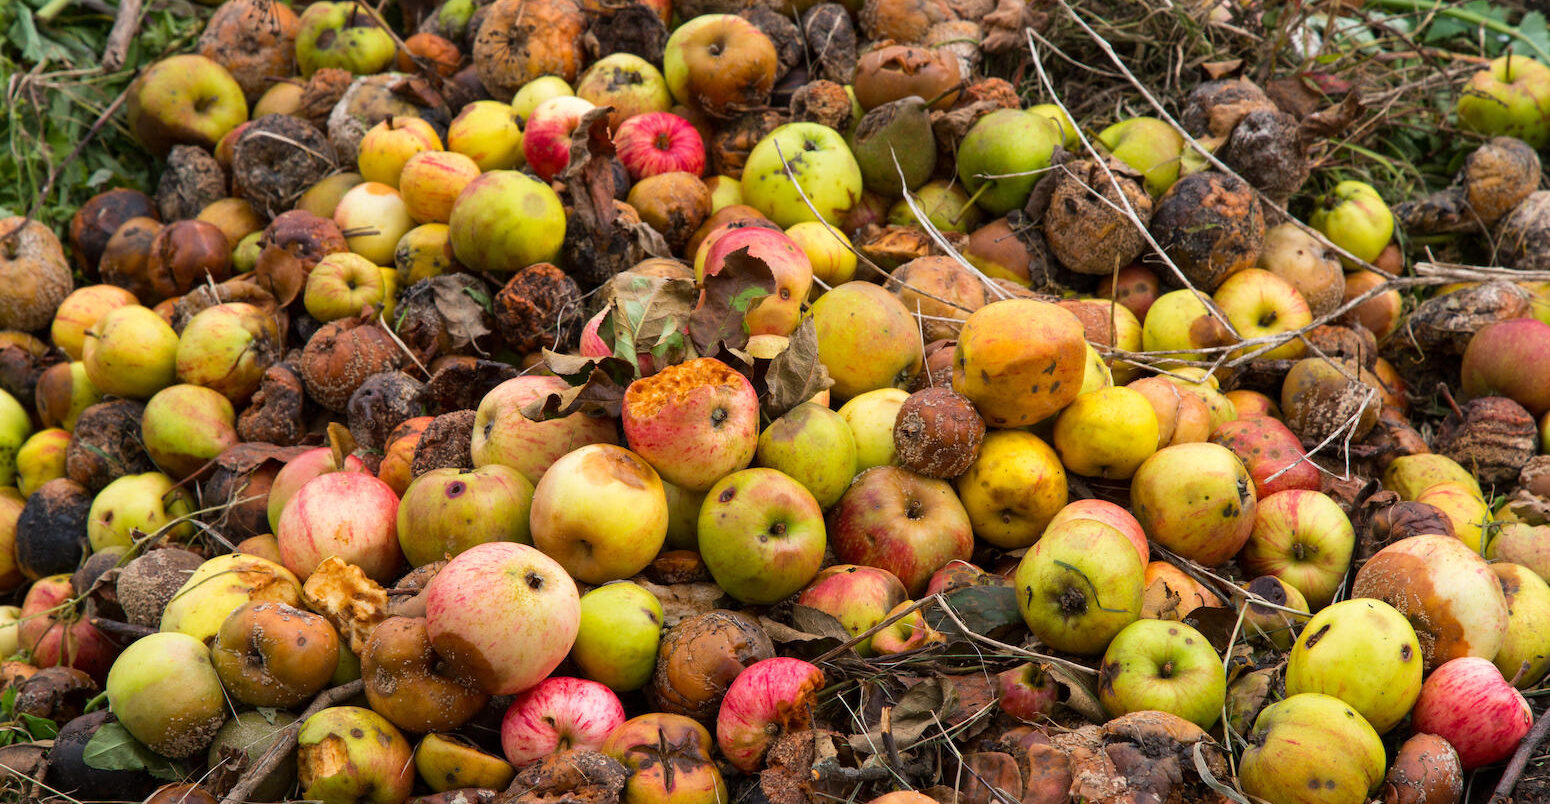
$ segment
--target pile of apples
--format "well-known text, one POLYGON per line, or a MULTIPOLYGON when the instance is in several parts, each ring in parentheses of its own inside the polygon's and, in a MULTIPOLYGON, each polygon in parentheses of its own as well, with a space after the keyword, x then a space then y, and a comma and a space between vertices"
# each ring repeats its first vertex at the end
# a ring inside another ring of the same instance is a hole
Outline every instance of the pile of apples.
MULTIPOLYGON (((1394 213, 1371 185, 1346 180, 1318 200, 1305 225, 1277 209, 1309 176, 1302 123, 1245 78, 1204 82, 1183 101, 1182 124, 1145 116, 1082 132, 1058 103, 1025 108, 1009 82, 982 76, 979 35, 1020 21, 1021 5, 900 0, 760 6, 728 1, 449 0, 397 34, 365 4, 227 0, 194 52, 155 63, 130 88, 127 125, 168 168, 157 194, 118 188, 91 199, 63 235, 15 217, 0 228, 0 587, 22 599, 0 615, 4 679, 22 708, 55 689, 107 704, 34 710, 61 728, 30 789, 79 798, 350 802, 517 801, 598 784, 627 804, 721 804, 762 772, 780 740, 864 726, 835 703, 855 669, 985 651, 994 725, 963 748, 962 768, 987 768, 992 743, 1031 753, 966 800, 1095 800, 1066 728, 1083 724, 1062 683, 1085 683, 1111 719, 1147 713, 1173 746, 1213 741, 1236 756, 1240 792, 1274 802, 1458 801, 1465 772, 1509 758, 1534 721, 1523 694, 1550 673, 1550 485, 1550 283, 1446 285, 1406 318, 1394 213), (955 591, 1008 588, 1022 622, 993 638, 934 613, 955 591), (1463 403, 1434 430, 1408 421, 1419 378, 1442 375, 1463 403), (168 766, 187 779, 158 789, 149 771, 168 766), (817 664, 802 642, 843 647, 817 664), (1232 625, 1225 645, 1207 636, 1224 615, 1232 625)), ((1477 76, 1459 106, 1463 123, 1491 139, 1463 175, 1468 232, 1509 225, 1544 236, 1537 149, 1550 140, 1550 68, 1511 56, 1477 76)), ((846 795, 901 804, 935 800, 868 776, 846 795)), ((1106 777, 1142 796, 1144 773, 1106 777)), ((958 797, 947 767, 931 795, 958 797)))

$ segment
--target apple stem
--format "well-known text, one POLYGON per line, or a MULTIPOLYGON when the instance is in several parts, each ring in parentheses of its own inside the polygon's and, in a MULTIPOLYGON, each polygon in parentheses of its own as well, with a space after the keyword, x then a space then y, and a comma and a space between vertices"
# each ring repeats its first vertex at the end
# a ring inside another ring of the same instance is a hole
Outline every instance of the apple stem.
POLYGON ((990 180, 986 180, 980 187, 960 208, 951 221, 955 224, 959 223, 966 212, 976 203, 978 199, 985 191, 989 189, 992 183, 990 180))
POLYGON ((75 0, 52 0, 34 13, 34 17, 45 22, 52 22, 55 18, 72 4, 75 0))

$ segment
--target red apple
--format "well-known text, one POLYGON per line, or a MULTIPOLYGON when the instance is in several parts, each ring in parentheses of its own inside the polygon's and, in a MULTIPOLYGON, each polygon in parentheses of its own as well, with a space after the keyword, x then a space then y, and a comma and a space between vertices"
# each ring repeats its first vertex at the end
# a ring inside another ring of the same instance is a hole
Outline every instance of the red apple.
POLYGON ((999 673, 996 678, 1000 707, 1009 715, 1024 722, 1035 723, 1046 720, 1061 697, 1061 689, 1053 677, 1040 666, 1032 663, 1027 663, 999 673))
MULTIPOLYGON (((280 516, 287 501, 308 481, 322 474, 337 470, 333 451, 327 447, 319 447, 304 452, 287 462, 276 475, 270 488, 267 504, 268 520, 271 532, 277 532, 280 516)), ((366 472, 367 468, 361 460, 353 455, 346 455, 344 471, 366 472)))
POLYGON ((37 667, 67 666, 83 671, 100 681, 104 680, 119 650, 113 642, 81 616, 70 602, 76 597, 68 573, 42 578, 34 583, 24 598, 19 619, 19 646, 30 653, 32 664, 37 667))
POLYGON ((1127 537, 1136 547, 1144 564, 1150 560, 1149 544, 1141 525, 1131 513, 1124 508, 1111 502, 1095 499, 1084 499, 1070 502, 1056 513, 1045 526, 1046 530, 1068 520, 1077 519, 1092 519, 1114 527, 1127 537))
POLYGON ((284 506, 276 533, 283 565, 304 581, 323 560, 334 555, 361 568, 368 577, 382 584, 392 583, 404 562, 396 531, 398 498, 387 484, 369 473, 348 471, 323 474, 305 483, 284 506))
POLYGON ((654 467, 664 480, 691 491, 705 491, 726 475, 748 466, 756 452, 759 423, 759 401, 749 379, 715 358, 702 358, 669 367, 656 374, 632 382, 625 394, 622 416, 624 432, 630 447, 654 467))
POLYGON ((562 172, 569 163, 571 135, 585 113, 596 107, 590 101, 574 96, 558 96, 544 101, 535 108, 523 134, 522 147, 528 165, 541 179, 548 181, 562 172))
POLYGON ((501 726, 501 744, 507 760, 513 765, 519 767, 566 750, 599 750, 612 732, 625 722, 624 709, 617 696, 607 687, 594 681, 568 677, 552 677, 517 695, 504 715, 501 726))
POLYGON ((489 694, 509 695, 530 688, 549 674, 568 655, 579 629, 580 603, 575 583, 559 564, 533 547, 504 541, 477 545, 454 558, 434 576, 425 591, 427 628, 433 646, 459 676, 471 680, 489 694))
POLYGON ((1292 489, 1270 495, 1259 501, 1250 537, 1240 557, 1244 570, 1253 575, 1269 575, 1283 580, 1303 594, 1313 612, 1330 603, 1349 569, 1355 544, 1355 534, 1348 517, 1335 501, 1323 493, 1301 489, 1292 489))
POLYGON ((1448 661, 1437 668, 1423 684, 1420 696, 1411 712, 1413 732, 1440 735, 1457 750, 1464 769, 1469 770, 1504 760, 1512 755, 1532 726, 1533 714, 1526 700, 1488 659, 1466 657, 1448 661))
POLYGON ((765 753, 778 736, 785 732, 801 730, 811 725, 817 692, 824 686, 824 672, 813 664, 794 658, 777 657, 760 661, 746 668, 735 678, 725 694, 718 712, 716 727, 717 742, 723 754, 734 767, 746 773, 753 773, 761 767, 765 753))
POLYGON ((413 155, 404 163, 397 185, 411 217, 418 223, 436 222, 445 223, 449 221, 453 204, 465 186, 481 174, 479 166, 471 157, 454 151, 423 151, 413 155))
POLYGON ((1536 419, 1550 410, 1550 385, 1541 381, 1543 377, 1550 376, 1550 325, 1533 318, 1520 318, 1490 323, 1480 328, 1471 339, 1465 351, 1461 371, 1462 391, 1470 397, 1505 396, 1523 405, 1536 419))
POLYGON ((630 117, 620 123, 613 137, 619 159, 636 181, 650 176, 677 171, 688 172, 698 177, 704 172, 706 161, 706 149, 698 132, 691 123, 683 118, 667 112, 651 112, 630 117))
POLYGON ((1095 293, 1098 297, 1112 299, 1127 307, 1139 319, 1144 320, 1147 311, 1162 292, 1161 284, 1155 273, 1149 268, 1138 263, 1133 263, 1120 269, 1116 274, 1103 277, 1095 293))
POLYGON ((920 476, 894 466, 877 466, 860 473, 827 516, 828 535, 836 557, 843 562, 877 567, 892 572, 913 595, 923 591, 932 573, 954 559, 969 559, 974 541, 969 516, 948 482, 920 476))
POLYGON ((696 278, 703 283, 706 277, 718 275, 726 269, 729 261, 751 258, 763 261, 770 269, 775 279, 775 291, 761 300, 745 315, 744 322, 750 337, 765 334, 788 335, 795 330, 801 319, 802 306, 812 286, 813 271, 811 262, 800 246, 782 231, 758 226, 744 226, 727 232, 709 243, 705 257, 703 272, 696 278))
MULTIPOLYGON (((800 594, 798 604, 822 611, 834 617, 854 636, 869 630, 883 620, 891 610, 907 599, 908 594, 901 582, 888 571, 872 567, 852 565, 836 565, 824 569, 800 594)), ((857 652, 864 657, 872 654, 870 637, 856 645, 857 652)))

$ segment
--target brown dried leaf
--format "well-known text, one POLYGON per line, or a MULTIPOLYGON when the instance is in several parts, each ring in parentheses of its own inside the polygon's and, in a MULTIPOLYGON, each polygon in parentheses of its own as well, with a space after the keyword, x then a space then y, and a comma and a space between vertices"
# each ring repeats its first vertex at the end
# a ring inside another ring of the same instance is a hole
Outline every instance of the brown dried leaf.
POLYGON ((473 344, 477 349, 476 340, 492 332, 485 322, 491 315, 492 296, 484 288, 465 283, 437 282, 438 277, 431 280, 434 306, 445 322, 445 331, 450 337, 452 347, 458 351, 473 344))
POLYGON ((554 374, 566 380, 571 386, 563 391, 550 393, 527 404, 520 412, 529 420, 540 421, 566 416, 579 411, 592 415, 620 416, 625 390, 635 375, 635 365, 616 357, 590 358, 558 353, 545 349, 543 353, 545 363, 554 374))
POLYGON ((365 575, 361 569, 335 556, 331 556, 319 564, 303 585, 302 596, 308 607, 328 620, 348 641, 350 649, 357 655, 363 655, 374 628, 388 618, 388 596, 383 588, 365 575))
POLYGON ((284 307, 294 301, 304 288, 308 273, 304 263, 299 258, 280 246, 270 245, 261 251, 254 270, 254 278, 259 287, 269 292, 275 299, 279 306, 284 307))
POLYGON ((1302 119, 1301 124, 1305 141, 1335 137, 1341 133, 1349 131, 1350 127, 1365 112, 1365 106, 1357 93, 1349 93, 1340 103, 1309 115, 1302 119))
POLYGON ((1202 71, 1209 80, 1218 80, 1237 76, 1241 71, 1244 64, 1244 59, 1231 59, 1221 61, 1207 62, 1200 65, 1202 71))
POLYGON ((704 279, 704 300, 690 317, 690 334, 694 345, 701 354, 714 354, 724 347, 740 351, 747 343, 749 335, 744 319, 747 313, 765 297, 774 292, 775 282, 771 268, 764 260, 751 255, 746 246, 728 255, 721 271, 704 279))
POLYGON ((778 418, 793 408, 833 385, 833 381, 819 358, 815 324, 811 318, 805 318, 800 326, 790 335, 786 349, 772 359, 763 377, 767 390, 761 404, 764 415, 772 420, 778 418))

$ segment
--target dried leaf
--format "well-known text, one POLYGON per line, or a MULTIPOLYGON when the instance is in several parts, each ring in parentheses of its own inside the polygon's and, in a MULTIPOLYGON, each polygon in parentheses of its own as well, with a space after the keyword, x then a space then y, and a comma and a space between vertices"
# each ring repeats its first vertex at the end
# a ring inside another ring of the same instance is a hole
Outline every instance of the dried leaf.
POLYGON ((1234 76, 1240 73, 1244 64, 1243 59, 1231 59, 1221 61, 1207 62, 1200 65, 1201 69, 1210 80, 1218 80, 1234 76))
POLYGON ((1097 696, 1096 691, 1089 680, 1091 676, 1080 676, 1063 666, 1050 662, 1038 662, 1039 666, 1067 692, 1060 703, 1091 722, 1101 723, 1107 720, 1108 716, 1097 696))
POLYGON ((270 245, 261 251, 254 270, 255 280, 259 287, 269 292, 281 307, 288 305, 299 295, 304 288, 308 272, 301 260, 280 246, 270 245))
POLYGON ((442 277, 431 278, 434 306, 445 322, 445 331, 450 337, 451 347, 460 350, 493 331, 485 324, 491 315, 492 296, 480 288, 460 282, 436 281, 442 277))
MULTIPOLYGON (((1183 622, 1198 630, 1206 637, 1218 654, 1224 653, 1229 647, 1232 640, 1232 634, 1239 621, 1238 613, 1229 607, 1196 607, 1183 618, 1183 622)), ((1239 630, 1239 638, 1246 636, 1239 630)))
MULTIPOLYGON (((914 684, 902 695, 892 709, 890 720, 892 736, 899 750, 905 750, 921 742, 934 732, 957 706, 957 697, 951 681, 942 677, 931 677, 914 684)), ((880 725, 865 733, 850 736, 851 749, 858 753, 873 754, 883 751, 883 735, 880 725)))
POLYGON ((655 369, 693 358, 695 354, 687 336, 690 318, 700 293, 691 280, 656 277, 626 271, 614 276, 607 287, 609 313, 598 331, 610 333, 614 355, 638 366, 639 353, 650 353, 655 369))
POLYGON ((223 451, 215 460, 216 467, 240 475, 254 472, 270 461, 282 464, 310 449, 306 447, 288 447, 259 442, 243 442, 223 451))
MULTIPOLYGON (((943 606, 949 606, 971 632, 995 639, 1000 639, 1027 628, 1018 608, 1016 591, 1011 585, 984 585, 966 587, 947 592, 941 599, 943 606)), ((949 636, 962 635, 959 626, 942 611, 934 607, 925 612, 928 626, 949 636)))
POLYGON ((775 292, 775 281, 771 268, 765 261, 750 254, 746 246, 728 255, 721 271, 704 279, 704 299, 690 317, 690 332, 694 345, 701 354, 715 354, 720 348, 741 349, 747 344, 749 334, 744 318, 763 298, 775 292))
POLYGON ((612 203, 615 195, 614 174, 610 163, 616 149, 608 131, 608 116, 613 107, 604 106, 594 108, 583 114, 571 136, 570 159, 561 177, 571 192, 574 208, 573 218, 578 218, 600 229, 613 224, 615 209, 612 203))
POLYGON ((768 390, 762 400, 762 409, 765 416, 773 420, 833 385, 833 381, 824 365, 819 358, 815 324, 809 316, 789 337, 786 349, 770 361, 768 369, 764 374, 764 382, 768 390))
POLYGON ((608 129, 608 114, 613 108, 604 106, 587 112, 572 133, 570 160, 562 176, 572 209, 563 245, 568 272, 579 281, 598 285, 649 257, 670 257, 671 252, 662 236, 643 222, 620 219, 612 160, 615 150, 608 129))
POLYGON ((532 401, 522 408, 521 414, 530 420, 539 421, 563 417, 579 411, 592 415, 620 416, 625 391, 635 374, 635 365, 616 357, 592 358, 563 354, 544 349, 543 354, 545 363, 554 374, 566 380, 571 386, 565 390, 551 393, 532 401))
POLYGON ((1301 121, 1304 137, 1310 140, 1331 138, 1349 130, 1351 126, 1365 111, 1365 107, 1357 93, 1350 93, 1338 104, 1309 115, 1301 121))
POLYGON ((792 624, 804 632, 823 638, 833 638, 842 643, 849 640, 852 636, 840 621, 832 615, 819 609, 801 605, 793 605, 791 612, 792 624))

